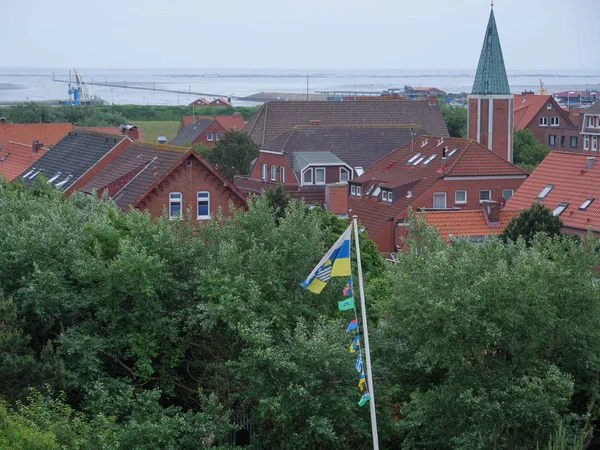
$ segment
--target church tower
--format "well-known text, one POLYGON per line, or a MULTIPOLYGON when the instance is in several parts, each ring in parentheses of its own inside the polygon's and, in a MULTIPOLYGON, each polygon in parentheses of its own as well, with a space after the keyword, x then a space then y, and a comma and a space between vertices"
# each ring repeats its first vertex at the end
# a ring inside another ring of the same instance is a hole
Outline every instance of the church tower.
POLYGON ((512 163, 513 159, 512 151, 513 143, 513 106, 514 98, 510 91, 498 33, 492 4, 491 11, 472 91, 468 98, 468 138, 476 141, 506 160, 512 163))

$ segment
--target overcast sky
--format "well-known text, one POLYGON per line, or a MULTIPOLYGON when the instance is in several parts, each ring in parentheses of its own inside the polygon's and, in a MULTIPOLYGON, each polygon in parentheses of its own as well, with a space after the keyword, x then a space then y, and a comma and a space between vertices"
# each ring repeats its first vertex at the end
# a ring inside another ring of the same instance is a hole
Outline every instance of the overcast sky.
MULTIPOLYGON (((488 0, 96 0, 0 0, 2 39, 0 67, 99 68, 133 68, 354 69, 474 69, 477 64, 490 9, 488 0)), ((600 70, 600 0, 496 0, 494 8, 507 69, 600 70)))

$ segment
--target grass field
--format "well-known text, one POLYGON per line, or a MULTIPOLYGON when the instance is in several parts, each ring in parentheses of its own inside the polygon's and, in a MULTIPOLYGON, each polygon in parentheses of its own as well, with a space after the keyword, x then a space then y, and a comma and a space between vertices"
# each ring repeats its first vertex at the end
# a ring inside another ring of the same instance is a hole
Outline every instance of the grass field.
POLYGON ((143 135, 144 141, 154 143, 159 136, 165 136, 168 142, 172 140, 177 134, 180 123, 179 121, 137 121, 133 124, 140 127, 143 135))

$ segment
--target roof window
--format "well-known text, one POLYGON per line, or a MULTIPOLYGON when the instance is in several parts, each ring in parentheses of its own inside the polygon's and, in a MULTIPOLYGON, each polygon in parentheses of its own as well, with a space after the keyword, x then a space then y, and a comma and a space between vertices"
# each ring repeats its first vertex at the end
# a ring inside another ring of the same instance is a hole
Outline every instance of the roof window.
POLYGON ((61 187, 67 184, 73 177, 73 175, 68 175, 65 179, 56 184, 55 187, 61 187))
POLYGON ((422 164, 425 166, 432 162, 432 161, 439 155, 435 154, 431 156, 422 164))
POLYGON ((544 199, 552 189, 553 189, 554 185, 547 185, 540 193, 537 198, 538 199, 544 199))
POLYGON ((452 150, 447 156, 448 157, 452 156, 456 151, 457 153, 458 148, 456 148, 452 150))
POLYGON ((568 204, 566 203, 560 203, 557 207, 553 212, 553 215, 556 216, 560 216, 563 211, 568 207, 568 204))
POLYGON ((358 166, 354 168, 355 172, 356 172, 357 176, 361 176, 364 172, 364 168, 362 166, 358 166))
POLYGON ((413 163, 413 164, 411 165, 416 166, 420 163, 425 159, 424 155, 423 157, 421 157, 414 162, 413 163))
POLYGON ((421 156, 421 153, 418 153, 416 154, 410 158, 410 159, 406 162, 410 164, 411 163, 415 160, 420 156, 421 156))
POLYGON ((35 172, 35 167, 31 167, 33 168, 27 172, 23 176, 24 179, 28 178, 31 174, 35 172))
POLYGON ((41 171, 41 169, 39 169, 35 171, 29 178, 30 180, 35 178, 41 171))
POLYGON ((365 195, 368 196, 372 191, 375 186, 376 185, 371 185, 368 189, 365 195))
POLYGON ((55 175, 48 180, 47 183, 52 183, 58 179, 62 173, 63 172, 57 172, 56 175, 55 175))
POLYGON ((594 200, 594 198, 590 198, 586 199, 579 208, 581 210, 586 210, 589 206, 594 200))
POLYGON ((381 192, 381 189, 378 185, 372 194, 372 197, 378 197, 381 192))
POLYGON ((6 160, 10 154, 11 153, 8 153, 5 155, 1 158, 0 157, 0 162, 2 162, 6 160))

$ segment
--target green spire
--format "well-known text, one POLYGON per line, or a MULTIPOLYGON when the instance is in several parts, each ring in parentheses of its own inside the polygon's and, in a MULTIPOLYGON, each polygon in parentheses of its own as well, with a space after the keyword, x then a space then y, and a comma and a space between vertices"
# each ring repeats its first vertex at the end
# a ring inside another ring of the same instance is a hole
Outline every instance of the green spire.
POLYGON ((489 20, 476 74, 472 90, 472 94, 486 95, 501 94, 510 94, 510 90, 505 67, 499 38, 493 10, 492 8, 489 20))

